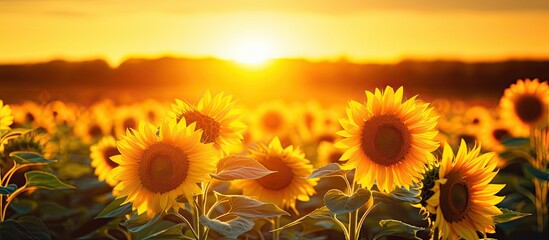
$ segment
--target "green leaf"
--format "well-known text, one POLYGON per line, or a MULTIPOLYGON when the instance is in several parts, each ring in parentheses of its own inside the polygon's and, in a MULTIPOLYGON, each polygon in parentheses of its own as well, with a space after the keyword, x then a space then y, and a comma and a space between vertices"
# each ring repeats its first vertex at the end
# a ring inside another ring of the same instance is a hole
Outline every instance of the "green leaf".
POLYGON ((24 216, 17 219, 18 220, 9 219, 3 222, 0 222, 0 237, 3 239, 29 239, 46 240, 50 240, 51 236, 47 227, 41 220, 33 216, 24 216))
POLYGON ((323 167, 317 169, 313 171, 311 175, 307 177, 308 179, 315 178, 319 178, 323 177, 330 176, 333 174, 338 173, 341 171, 341 168, 339 164, 335 163, 331 163, 323 167))
POLYGON ((272 203, 267 203, 256 200, 245 196, 239 195, 233 195, 227 198, 230 206, 228 213, 242 217, 249 218, 270 218, 282 215, 291 215, 280 208, 276 205, 272 203))
POLYGON ((17 198, 13 200, 9 206, 9 207, 17 213, 20 214, 24 215, 29 213, 36 209, 38 205, 36 201, 28 199, 17 199, 17 198))
POLYGON ((329 209, 325 206, 321 206, 323 207, 318 208, 306 215, 280 228, 271 230, 271 232, 276 231, 280 231, 294 226, 300 224, 304 221, 309 218, 312 219, 332 219, 332 216, 329 209))
POLYGON ((37 153, 33 152, 26 152, 16 151, 18 152, 14 152, 10 153, 10 157, 18 164, 22 165, 27 164, 33 164, 44 165, 56 162, 56 160, 50 160, 46 159, 41 155, 37 153))
POLYGON ((529 163, 525 163, 524 166, 525 169, 535 177, 544 181, 549 181, 549 173, 547 172, 542 171, 536 168, 530 164, 529 163))
POLYGON ((12 193, 18 188, 16 184, 10 184, 6 187, 0 187, 0 194, 3 195, 8 195, 12 193))
POLYGON ((252 229, 254 225, 253 220, 241 217, 237 217, 226 222, 224 222, 214 219, 210 219, 203 215, 200 218, 200 223, 212 229, 226 237, 231 239, 235 239, 242 234, 252 229))
POLYGON ((530 139, 528 138, 507 138, 501 141, 502 144, 507 147, 517 147, 529 145, 530 139))
POLYGON ((257 179, 276 172, 268 169, 261 164, 257 161, 251 158, 245 156, 239 155, 232 155, 224 158, 220 160, 217 166, 217 174, 210 174, 212 178, 227 181, 241 179, 257 179))
POLYGON ((33 130, 32 129, 28 129, 16 128, 18 129, 13 129, 5 131, 5 130, 1 132, 0 143, 2 143, 10 139, 16 138, 29 132, 33 130))
POLYGON ((53 174, 41 171, 30 171, 25 173, 26 183, 26 187, 35 187, 43 189, 48 189, 52 190, 57 189, 74 189, 75 187, 71 185, 62 182, 53 174))
POLYGON ((532 214, 528 213, 524 213, 518 212, 504 208, 500 208, 503 214, 496 216, 493 217, 494 223, 497 224, 505 223, 511 221, 527 216, 529 216, 532 214))
POLYGON ((384 193, 376 191, 372 191, 372 195, 375 200, 388 204, 397 204, 405 202, 417 204, 421 201, 420 195, 420 191, 415 187, 411 187, 409 191, 405 187, 399 188, 394 189, 391 193, 384 193))
POLYGON ((115 199, 108 205, 95 217, 96 219, 101 218, 110 218, 114 217, 123 216, 129 212, 131 211, 131 207, 132 207, 131 203, 127 203, 123 205, 122 204, 126 199, 126 197, 121 197, 123 198, 119 198, 115 199))
POLYGON ((185 225, 183 223, 177 224, 173 222, 164 220, 161 220, 136 233, 136 239, 146 240, 161 239, 184 239, 182 231, 185 225))
POLYGON ((397 220, 390 219, 388 220, 381 220, 379 223, 382 229, 373 239, 374 240, 384 236, 397 236, 409 239, 421 239, 416 236, 418 231, 424 230, 424 228, 411 225, 397 220))
POLYGON ((139 215, 138 214, 134 214, 131 218, 122 223, 130 232, 139 232, 146 228, 147 228, 152 225, 160 219, 164 215, 161 213, 157 214, 156 216, 151 219, 149 219, 146 213, 143 213, 139 215))
POLYGON ((367 189, 361 188, 352 195, 351 196, 347 195, 338 189, 330 189, 324 196, 324 204, 332 213, 337 214, 342 214, 352 212, 360 208, 369 200, 371 196, 371 192, 367 189))

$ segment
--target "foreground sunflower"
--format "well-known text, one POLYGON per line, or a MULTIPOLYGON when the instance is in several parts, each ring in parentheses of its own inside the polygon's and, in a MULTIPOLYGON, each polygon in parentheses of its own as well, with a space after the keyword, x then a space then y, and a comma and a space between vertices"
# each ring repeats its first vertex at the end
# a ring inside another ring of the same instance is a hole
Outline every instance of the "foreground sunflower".
POLYGON ((232 100, 232 96, 226 96, 222 93, 212 97, 208 90, 195 106, 186 102, 177 99, 176 104, 172 105, 172 109, 169 115, 178 121, 185 119, 188 124, 196 123, 196 128, 203 130, 201 141, 203 143, 214 143, 214 147, 222 152, 226 155, 231 147, 240 143, 243 138, 243 133, 246 127, 240 120, 241 114, 240 110, 234 109, 236 102, 232 100))
POLYGON ((0 129, 10 129, 10 126, 13 122, 13 117, 11 114, 11 109, 9 105, 3 105, 3 101, 1 99, 0 101, 0 129))
POLYGON ((243 180, 235 182, 236 186, 243 190, 243 194, 249 196, 253 196, 262 201, 267 202, 271 202, 283 208, 290 208, 297 213, 296 204, 296 200, 305 201, 309 201, 309 196, 315 194, 314 186, 317 184, 317 179, 306 179, 312 172, 313 168, 309 161, 304 158, 304 154, 298 149, 295 149, 291 146, 283 148, 279 139, 275 137, 268 145, 262 144, 258 145, 257 149, 251 150, 251 157, 259 162, 271 171, 278 171, 256 180, 243 180))
POLYGON ((98 176, 99 181, 106 181, 107 184, 113 187, 117 185, 117 181, 113 179, 113 175, 108 174, 112 171, 112 169, 118 166, 118 164, 111 160, 110 157, 121 154, 118 150, 115 139, 111 136, 105 136, 97 143, 91 146, 90 148, 91 166, 95 168, 95 175, 98 176))
POLYGON ((513 134, 518 137, 529 136, 531 127, 541 127, 547 123, 547 119, 549 102, 549 87, 546 81, 540 83, 538 79, 531 80, 528 79, 524 80, 519 80, 506 89, 503 96, 500 101, 501 117, 508 125, 513 134))
POLYGON ((113 190, 119 191, 117 198, 127 197, 124 203, 133 202, 132 208, 140 214, 146 212, 149 218, 162 211, 167 211, 172 208, 177 210, 185 204, 177 202, 177 198, 183 194, 191 204, 194 194, 202 194, 202 189, 196 184, 209 180, 209 174, 214 172, 216 163, 217 151, 209 144, 201 143, 202 131, 195 131, 196 124, 187 125, 184 118, 177 123, 171 121, 163 123, 158 130, 152 125, 141 122, 138 130, 128 130, 126 135, 116 144, 121 154, 110 158, 120 165, 112 170, 113 178, 119 182, 113 190))
POLYGON ((380 191, 389 192, 397 186, 409 187, 421 179, 421 175, 425 170, 425 166, 428 162, 426 155, 438 148, 439 144, 433 140, 437 134, 436 126, 438 117, 431 113, 433 109, 428 107, 430 105, 417 103, 414 97, 402 103, 403 87, 399 88, 396 92, 391 87, 387 87, 383 93, 377 88, 374 93, 366 91, 367 101, 363 104, 352 101, 347 109, 347 119, 341 119, 340 122, 344 130, 337 132, 344 138, 336 143, 337 148, 347 149, 340 160, 348 160, 342 167, 346 169, 356 169, 356 180, 360 185, 371 189, 375 182, 380 191))
POLYGON ((506 185, 502 184, 488 184, 496 175, 498 171, 494 171, 497 165, 497 160, 494 156, 494 153, 488 153, 480 155, 480 146, 476 147, 468 151, 467 146, 463 140, 456 155, 455 156, 450 146, 445 144, 439 170, 438 177, 432 190, 434 193, 427 201, 427 209, 431 214, 436 214, 436 219, 433 228, 442 233, 442 239, 459 239, 459 237, 466 239, 479 239, 477 232, 481 232, 483 234, 495 232, 493 217, 503 213, 494 205, 501 202, 504 197, 494 196, 506 185))

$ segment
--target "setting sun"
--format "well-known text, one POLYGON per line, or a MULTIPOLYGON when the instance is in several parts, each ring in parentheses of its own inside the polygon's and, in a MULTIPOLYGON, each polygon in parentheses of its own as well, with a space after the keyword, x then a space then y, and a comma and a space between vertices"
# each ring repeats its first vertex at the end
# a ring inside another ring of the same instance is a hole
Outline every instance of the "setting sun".
POLYGON ((258 65, 264 63, 268 60, 274 58, 274 47, 272 43, 269 39, 257 37, 249 37, 235 42, 232 49, 230 51, 228 58, 237 62, 245 64, 258 65))

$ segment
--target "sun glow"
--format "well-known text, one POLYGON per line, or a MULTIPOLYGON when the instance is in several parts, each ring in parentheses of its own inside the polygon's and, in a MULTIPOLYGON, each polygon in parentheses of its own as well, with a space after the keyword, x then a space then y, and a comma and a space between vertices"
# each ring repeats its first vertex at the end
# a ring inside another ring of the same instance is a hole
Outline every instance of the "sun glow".
POLYGON ((249 38, 243 39, 234 43, 229 58, 235 61, 243 64, 258 65, 265 63, 268 60, 274 58, 275 49, 273 43, 267 39, 255 37, 253 38, 249 38))

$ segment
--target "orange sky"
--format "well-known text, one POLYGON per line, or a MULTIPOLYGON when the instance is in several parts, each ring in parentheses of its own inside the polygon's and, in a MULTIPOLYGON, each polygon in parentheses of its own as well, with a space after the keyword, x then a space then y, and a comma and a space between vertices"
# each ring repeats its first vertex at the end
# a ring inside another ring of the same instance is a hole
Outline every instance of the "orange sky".
POLYGON ((435 59, 440 58, 472 61, 514 58, 549 58, 549 1, 539 0, 483 0, 479 1, 465 0, 455 3, 427 0, 418 1, 390 0, 381 3, 371 0, 333 1, 326 0, 280 1, 241 0, 223 1, 202 0, 166 1, 121 0, 116 2, 104 0, 61 1, 4 0, 0 2, 0 63, 40 61, 56 58, 75 60, 95 58, 105 58, 114 65, 129 57, 157 57, 166 55, 236 59, 256 54, 260 57, 283 57, 317 59, 336 59, 344 56, 358 62, 393 62, 403 58, 435 59))

